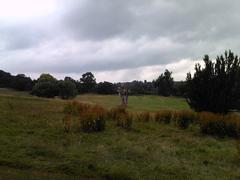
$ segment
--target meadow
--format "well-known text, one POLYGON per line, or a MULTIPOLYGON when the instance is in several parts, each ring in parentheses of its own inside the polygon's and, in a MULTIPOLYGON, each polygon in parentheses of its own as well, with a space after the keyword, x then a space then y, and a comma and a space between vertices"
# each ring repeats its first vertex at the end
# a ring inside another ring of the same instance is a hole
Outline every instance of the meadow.
MULTIPOLYGON (((39 98, 31 96, 26 93, 21 93, 0 88, 0 179, 111 179, 240 179, 240 152, 237 140, 229 138, 219 138, 203 135, 199 131, 199 127, 192 125, 186 130, 182 130, 172 125, 161 124, 153 121, 147 123, 143 122, 133 122, 133 128, 130 130, 126 130, 116 127, 114 121, 107 121, 105 132, 88 133, 80 132, 74 127, 70 133, 64 133, 62 120, 64 116, 63 109, 67 102, 59 99, 49 99, 39 98)), ((129 111, 134 112, 148 111, 153 112, 163 109, 170 109, 175 110, 190 109, 184 99, 174 97, 140 96, 131 96, 129 100, 129 111)), ((76 98, 77 101, 101 105, 107 108, 111 108, 117 106, 120 101, 118 96, 82 95, 76 98)))

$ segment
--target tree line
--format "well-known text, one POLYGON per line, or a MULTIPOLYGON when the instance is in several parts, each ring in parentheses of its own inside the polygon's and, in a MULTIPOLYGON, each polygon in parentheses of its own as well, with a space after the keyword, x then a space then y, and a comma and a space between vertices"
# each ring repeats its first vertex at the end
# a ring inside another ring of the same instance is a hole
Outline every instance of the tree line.
MULTIPOLYGON (((232 109, 240 109, 240 58, 230 51, 226 51, 223 55, 218 56, 215 60, 211 60, 208 55, 205 55, 203 59, 204 65, 202 68, 200 64, 196 64, 194 74, 188 73, 186 76, 186 81, 175 82, 172 76, 172 72, 166 69, 159 77, 151 82, 146 81, 139 81, 125 82, 124 85, 128 87, 130 94, 136 95, 153 94, 164 96, 180 96, 185 97, 191 108, 197 111, 207 111, 225 113, 232 109)), ((78 94, 90 93, 107 94, 117 94, 117 88, 123 83, 113 83, 104 81, 104 82, 97 83, 93 73, 89 72, 84 73, 80 79, 76 81, 70 77, 65 77, 64 80, 58 80, 49 74, 42 74, 37 80, 33 80, 23 74, 21 74, 14 76, 9 73, 0 70, 0 88, 10 88, 21 91, 28 91, 33 95, 50 98, 57 96, 59 96, 64 99, 74 98, 78 94)))
POLYGON ((146 95, 157 94, 167 96, 171 95, 178 96, 184 95, 178 90, 182 82, 171 82, 172 88, 167 87, 162 90, 158 90, 158 86, 166 86, 165 84, 159 81, 155 82, 156 81, 150 82, 145 80, 143 81, 139 81, 135 80, 131 82, 127 82, 121 83, 122 82, 114 83, 108 82, 106 81, 97 83, 93 73, 89 72, 84 73, 79 80, 75 80, 70 77, 66 77, 62 80, 58 80, 50 74, 41 74, 37 80, 33 80, 29 77, 27 77, 23 74, 21 74, 14 76, 9 73, 0 70, 0 88, 9 88, 20 91, 30 91, 34 95, 41 97, 51 98, 55 96, 59 96, 65 99, 73 98, 78 94, 90 93, 107 94, 117 94, 117 88, 124 84, 129 90, 130 94, 135 95, 146 95))
MULTIPOLYGON (((10 88, 19 91, 31 91, 31 93, 42 97, 52 97, 57 96, 61 94, 67 93, 67 89, 73 89, 72 91, 77 93, 69 93, 72 94, 96 93, 101 94, 117 94, 117 88, 123 84, 127 87, 132 95, 151 95, 156 94, 164 96, 184 96, 183 86, 185 82, 183 81, 174 81, 171 75, 172 73, 167 70, 157 80, 153 80, 152 82, 144 80, 145 81, 139 81, 135 80, 131 82, 123 82, 113 83, 105 81, 97 83, 93 73, 89 72, 84 73, 79 80, 75 80, 70 77, 66 77, 62 80, 58 80, 50 74, 41 74, 37 80, 33 80, 29 77, 27 77, 23 74, 19 74, 14 76, 7 72, 0 70, 0 88, 10 88), (172 82, 167 82, 170 80, 172 82)), ((70 96, 64 98, 72 98, 70 96)))

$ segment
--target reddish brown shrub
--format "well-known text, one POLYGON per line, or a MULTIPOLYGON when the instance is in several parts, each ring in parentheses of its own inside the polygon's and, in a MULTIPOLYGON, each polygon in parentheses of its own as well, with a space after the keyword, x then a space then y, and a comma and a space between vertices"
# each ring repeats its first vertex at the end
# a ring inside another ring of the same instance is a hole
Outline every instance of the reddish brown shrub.
POLYGON ((162 123, 169 124, 171 121, 172 115, 172 111, 166 110, 162 110, 160 111, 155 113, 154 118, 156 122, 160 122, 162 123))
POLYGON ((142 113, 137 113, 136 115, 136 119, 141 122, 149 122, 151 119, 151 114, 148 112, 140 112, 142 113))

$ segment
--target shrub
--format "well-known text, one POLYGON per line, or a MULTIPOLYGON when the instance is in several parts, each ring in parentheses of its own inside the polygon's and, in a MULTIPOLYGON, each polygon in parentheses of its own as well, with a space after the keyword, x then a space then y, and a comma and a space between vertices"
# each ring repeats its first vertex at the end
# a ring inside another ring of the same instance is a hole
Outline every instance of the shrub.
POLYGON ((126 112, 126 108, 123 106, 118 106, 117 108, 113 108, 108 111, 107 115, 108 119, 115 120, 122 114, 125 114, 126 112))
POLYGON ((72 119, 71 114, 68 114, 64 116, 63 121, 65 133, 66 131, 67 133, 71 131, 72 121, 72 119))
POLYGON ((91 105, 77 102, 78 101, 72 101, 66 105, 65 106, 63 111, 67 114, 78 115, 89 110, 91 107, 91 105))
POLYGON ((223 137, 226 136, 230 137, 239 138, 240 136, 240 117, 236 115, 227 115, 225 116, 217 114, 209 113, 205 113, 207 112, 203 113, 200 113, 200 125, 202 133, 206 134, 215 135, 219 137, 223 137))
POLYGON ((70 80, 63 80, 65 81, 61 81, 58 83, 59 89, 59 96, 63 99, 72 99, 77 96, 78 91, 77 90, 76 84, 70 80))
POLYGON ((87 112, 81 114, 80 118, 79 119, 80 125, 80 129, 85 132, 97 132, 105 130, 105 120, 103 114, 100 114, 96 112, 91 111, 87 111, 87 112))
POLYGON ((149 112, 141 112, 143 113, 138 113, 136 116, 137 120, 141 122, 149 122, 151 118, 151 116, 149 112))
POLYGON ((224 120, 226 128, 226 135, 230 137, 234 137, 236 138, 240 137, 240 117, 237 115, 230 114, 232 115, 228 115, 224 117, 224 120))
POLYGON ((203 134, 215 135, 220 137, 224 137, 226 134, 225 128, 225 124, 223 118, 223 116, 221 115, 208 112, 203 112, 199 114, 199 118, 201 131, 203 134))
POLYGON ((240 140, 238 140, 237 145, 238 157, 240 160, 240 140))
POLYGON ((160 111, 156 113, 155 114, 154 118, 156 122, 161 122, 167 124, 169 124, 171 121, 172 115, 172 111, 167 110, 163 110, 161 111, 160 111))
MULTIPOLYGON (((73 101, 69 103, 64 107, 64 112, 66 115, 64 119, 64 122, 67 122, 68 117, 71 117, 71 115, 79 116, 79 119, 80 129, 86 132, 92 132, 103 131, 105 128, 106 111, 103 107, 96 105, 92 105, 88 104, 80 103, 76 101, 73 101)), ((67 123, 65 126, 67 127, 67 123)))
POLYGON ((118 116, 116 120, 116 124, 117 126, 128 130, 132 128, 132 115, 126 112, 127 113, 122 113, 118 116))
POLYGON ((175 122, 179 128, 183 129, 187 129, 191 123, 193 123, 195 121, 196 117, 195 113, 193 111, 183 110, 181 111, 179 111, 175 112, 174 117, 175 122))

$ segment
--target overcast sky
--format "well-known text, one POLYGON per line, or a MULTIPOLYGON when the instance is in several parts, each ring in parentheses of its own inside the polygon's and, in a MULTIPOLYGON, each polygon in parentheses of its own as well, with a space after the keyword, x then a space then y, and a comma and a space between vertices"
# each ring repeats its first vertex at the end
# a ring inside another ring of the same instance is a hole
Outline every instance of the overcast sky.
POLYGON ((70 76, 78 80, 84 72, 90 71, 94 73, 98 81, 113 81, 150 80, 157 78, 166 68, 173 72, 174 80, 184 80, 187 72, 193 69, 195 63, 208 53, 212 59, 230 48, 237 54, 240 54, 240 0, 203 0, 199 1, 193 0, 0 0, 0 69, 16 74, 23 73, 36 79, 41 73, 50 73, 59 78, 70 76))

